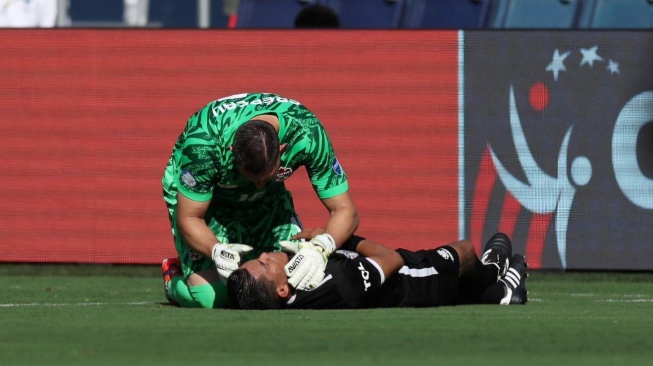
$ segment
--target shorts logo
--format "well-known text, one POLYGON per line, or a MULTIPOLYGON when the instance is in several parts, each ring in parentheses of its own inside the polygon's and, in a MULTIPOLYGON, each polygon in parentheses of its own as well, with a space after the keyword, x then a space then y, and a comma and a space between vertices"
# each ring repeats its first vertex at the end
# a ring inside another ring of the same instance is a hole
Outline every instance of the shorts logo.
POLYGON ((365 268, 362 263, 359 263, 358 269, 360 270, 363 280, 365 288, 365 292, 371 285, 371 283, 369 281, 369 271, 365 270, 365 268))
POLYGON ((444 248, 441 248, 436 251, 437 255, 438 254, 446 260, 454 261, 454 258, 450 251, 444 248))
POLYGON ((354 259, 358 257, 359 255, 358 253, 346 250, 339 249, 334 252, 344 256, 349 259, 354 259))
POLYGON ((190 187, 194 187, 198 184, 197 183, 191 172, 187 170, 183 170, 182 173, 181 178, 181 182, 187 187, 192 188, 190 187))
POLYGON ((337 158, 335 158, 333 163, 332 166, 333 171, 338 175, 342 175, 343 174, 343 170, 337 158))
POLYGON ((189 258, 193 261, 198 261, 202 259, 202 255, 194 250, 192 249, 190 249, 189 252, 189 258))
POLYGON ((293 171, 292 168, 284 167, 280 167, 274 179, 275 182, 281 182, 285 180, 292 175, 293 171))

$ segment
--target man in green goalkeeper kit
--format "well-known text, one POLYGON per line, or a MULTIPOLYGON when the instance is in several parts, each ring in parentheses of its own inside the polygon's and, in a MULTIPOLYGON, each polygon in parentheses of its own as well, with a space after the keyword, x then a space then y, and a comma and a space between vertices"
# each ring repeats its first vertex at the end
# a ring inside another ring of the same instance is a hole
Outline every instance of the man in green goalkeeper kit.
POLYGON ((357 211, 349 194, 347 178, 337 159, 327 133, 316 116, 299 102, 278 95, 265 93, 244 93, 219 99, 210 103, 191 116, 175 145, 163 178, 163 195, 167 205, 178 258, 164 260, 162 266, 166 296, 171 303, 184 307, 220 308, 229 305, 225 282, 230 273, 238 267, 241 261, 257 257, 260 253, 280 250, 279 240, 306 239, 311 243, 293 257, 285 270, 293 286, 307 290, 317 287, 323 278, 328 256, 348 239, 358 226, 357 211), (302 228, 293 206, 292 197, 283 182, 302 166, 306 169, 314 190, 330 214, 323 233, 311 238, 302 228))

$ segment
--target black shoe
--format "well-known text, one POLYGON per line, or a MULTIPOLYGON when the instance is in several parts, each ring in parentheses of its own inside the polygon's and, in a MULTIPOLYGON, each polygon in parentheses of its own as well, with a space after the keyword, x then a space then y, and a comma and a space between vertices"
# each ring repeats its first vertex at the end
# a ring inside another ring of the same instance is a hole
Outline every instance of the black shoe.
POLYGON ((510 264, 510 259, 512 256, 512 246, 510 238, 505 233, 498 232, 491 237, 486 244, 483 251, 483 255, 481 261, 484 265, 492 265, 496 266, 498 270, 497 281, 501 279, 506 273, 510 264))
POLYGON ((515 254, 511 259, 509 268, 505 276, 504 276, 499 280, 504 283, 506 287, 506 294, 499 304, 505 305, 524 304, 528 301, 528 294, 525 283, 529 273, 526 270, 528 266, 524 256, 520 254, 515 254))

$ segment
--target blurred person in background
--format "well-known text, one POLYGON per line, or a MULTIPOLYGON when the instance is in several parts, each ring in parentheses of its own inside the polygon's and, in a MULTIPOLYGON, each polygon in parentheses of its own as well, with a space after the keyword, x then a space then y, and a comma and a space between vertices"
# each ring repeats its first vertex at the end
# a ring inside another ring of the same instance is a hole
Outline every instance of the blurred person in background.
POLYGON ((325 5, 317 4, 305 6, 298 14, 295 19, 294 26, 295 28, 304 29, 309 29, 313 28, 317 29, 340 28, 340 20, 338 14, 331 8, 325 5))
POLYGON ((7 28, 50 28, 55 27, 57 19, 58 0, 0 0, 0 27, 7 28))
POLYGON ((226 281, 231 272, 239 267, 241 260, 254 258, 261 253, 280 250, 280 241, 293 238, 308 240, 285 270, 294 288, 313 289, 323 279, 328 256, 351 237, 358 226, 358 213, 350 196, 346 174, 338 161, 327 133, 315 114, 295 100, 269 93, 243 93, 215 100, 192 115, 174 147, 162 180, 164 197, 167 206, 176 248, 179 258, 165 259, 162 264, 165 294, 171 304, 187 307, 220 308, 230 305, 226 290, 226 281), (311 230, 303 231, 290 194, 283 182, 301 167, 305 168, 315 192, 330 215, 319 234, 313 235, 311 230))

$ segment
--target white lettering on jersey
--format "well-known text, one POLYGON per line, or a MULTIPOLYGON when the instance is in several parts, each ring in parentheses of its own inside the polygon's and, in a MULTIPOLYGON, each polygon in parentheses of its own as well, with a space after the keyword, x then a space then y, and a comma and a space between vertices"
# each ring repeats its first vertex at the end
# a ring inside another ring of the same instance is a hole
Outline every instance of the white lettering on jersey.
POLYGON ((359 263, 358 269, 360 270, 363 280, 365 288, 365 292, 371 285, 372 284, 368 281, 369 279, 369 271, 365 270, 365 268, 362 263, 359 263))
MULTIPOLYGON (((227 111, 245 107, 249 105, 269 105, 275 102, 282 103, 290 103, 296 105, 302 104, 294 100, 278 96, 265 96, 251 101, 242 100, 235 102, 223 103, 215 107, 212 111, 215 117, 225 113, 227 111)), ((245 93, 246 94, 238 94, 227 97, 221 98, 217 100, 217 102, 232 99, 238 99, 246 97, 249 94, 245 93)))

